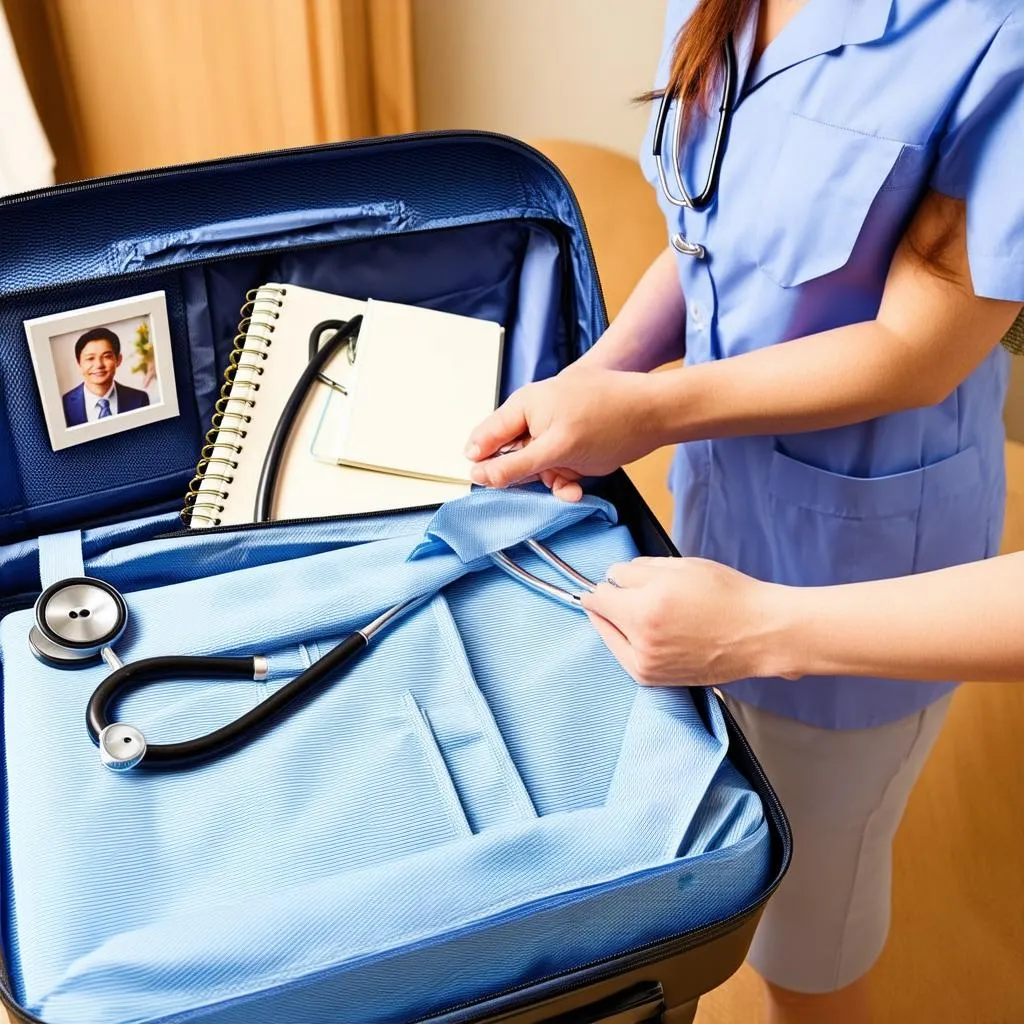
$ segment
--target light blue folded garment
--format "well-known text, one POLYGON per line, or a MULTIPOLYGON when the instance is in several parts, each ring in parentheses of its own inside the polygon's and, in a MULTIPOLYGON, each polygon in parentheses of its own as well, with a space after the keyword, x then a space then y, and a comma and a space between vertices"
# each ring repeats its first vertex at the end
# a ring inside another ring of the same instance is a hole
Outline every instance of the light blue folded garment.
MULTIPOLYGON (((312 533, 305 554, 299 526, 278 534, 268 561, 268 529, 153 539, 92 555, 85 568, 122 588, 130 608, 130 627, 116 649, 125 661, 163 654, 264 653, 272 669, 267 682, 192 680, 155 685, 128 697, 117 714, 158 743, 197 736, 242 714, 353 630, 405 596, 428 593, 435 598, 377 640, 364 657, 257 742, 217 761, 179 773, 112 773, 103 768, 84 726, 85 703, 108 669, 53 670, 32 658, 26 640, 32 613, 16 611, 0 622, 8 808, 5 930, 15 992, 24 1008, 53 1024, 387 1023, 425 1016, 724 918, 761 894, 769 873, 769 835, 758 797, 725 757, 728 742, 719 709, 704 691, 639 689, 613 659, 584 615, 537 594, 490 565, 488 554, 537 535, 591 579, 637 552, 610 505, 592 498, 571 506, 528 490, 474 493, 429 515, 383 517, 327 547, 312 533), (218 571, 197 577, 193 559, 218 571)), ((554 582, 563 582, 531 554, 515 549, 517 561, 554 582)))

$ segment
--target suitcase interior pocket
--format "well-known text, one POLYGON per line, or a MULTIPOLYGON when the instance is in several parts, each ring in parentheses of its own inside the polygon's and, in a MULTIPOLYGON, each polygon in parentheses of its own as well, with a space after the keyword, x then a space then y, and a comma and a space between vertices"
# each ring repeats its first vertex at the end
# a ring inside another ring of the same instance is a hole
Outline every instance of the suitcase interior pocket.
POLYGON ((7 299, 0 306, 0 465, 0 545, 47 532, 137 518, 180 509, 201 452, 229 362, 247 292, 269 281, 285 281, 334 294, 404 302, 499 322, 506 327, 506 357, 501 385, 502 397, 530 379, 548 377, 572 358, 571 325, 561 311, 564 267, 560 245, 548 224, 524 220, 467 225, 427 233, 355 239, 277 249, 258 237, 245 246, 216 238, 202 247, 202 264, 186 251, 142 261, 140 268, 112 281, 98 279, 7 299), (23 321, 156 291, 165 292, 179 410, 177 417, 52 451, 23 321))

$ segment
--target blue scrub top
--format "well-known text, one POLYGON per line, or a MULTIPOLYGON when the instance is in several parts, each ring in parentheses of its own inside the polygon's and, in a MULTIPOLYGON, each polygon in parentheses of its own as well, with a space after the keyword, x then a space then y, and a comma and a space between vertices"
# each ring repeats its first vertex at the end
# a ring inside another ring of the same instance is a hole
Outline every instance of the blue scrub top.
MULTIPOLYGON (((896 244, 922 196, 930 189, 966 200, 970 268, 977 295, 1024 302, 1024 19, 1013 0, 810 0, 750 68, 754 18, 736 40, 739 86, 716 199, 705 211, 681 211, 662 196, 651 151, 656 106, 641 150, 641 167, 658 194, 670 230, 706 247, 706 258, 676 257, 687 306, 685 361, 707 362, 875 317, 896 244)), ((674 535, 682 553, 712 558, 763 579, 801 586, 827 585, 922 572, 994 555, 1000 546, 1005 502, 1003 410, 1009 359, 999 346, 943 403, 824 432, 709 440, 679 446, 669 481, 676 499, 674 535)), ((817 726, 840 729, 876 726, 914 712, 949 692, 950 684, 828 677, 800 680, 743 680, 728 687, 733 696, 817 726)), ((691 194, 706 180, 717 123, 717 99, 707 120, 699 121, 681 160, 691 194)), ((664 86, 676 35, 696 0, 670 0, 655 86, 664 86)), ((672 147, 671 118, 664 152, 672 147)))

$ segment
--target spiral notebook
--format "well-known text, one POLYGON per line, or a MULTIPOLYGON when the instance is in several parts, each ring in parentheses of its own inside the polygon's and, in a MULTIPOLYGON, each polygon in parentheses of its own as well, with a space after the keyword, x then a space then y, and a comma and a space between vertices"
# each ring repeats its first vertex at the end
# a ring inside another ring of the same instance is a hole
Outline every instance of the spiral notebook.
POLYGON ((237 367, 222 390, 195 478, 191 481, 183 510, 191 527, 252 523, 264 456, 293 389, 308 364, 310 332, 324 321, 364 316, 354 352, 344 346, 324 369, 324 376, 345 391, 323 382, 313 385, 286 446, 272 510, 272 519, 300 519, 436 505, 470 493, 469 467, 461 453, 471 428, 497 405, 504 334, 501 325, 431 309, 371 299, 366 302, 307 288, 270 282, 249 293, 231 362, 237 367))
MULTIPOLYGON (((367 314, 367 302, 294 285, 269 282, 249 294, 232 359, 238 367, 224 387, 183 512, 192 528, 252 523, 263 461, 278 421, 294 387, 308 363, 310 332, 321 321, 367 314)), ((470 492, 471 484, 437 475, 415 476, 381 467, 359 468, 343 463, 346 429, 356 422, 360 438, 367 436, 361 421, 352 417, 356 409, 338 404, 345 397, 325 383, 315 384, 286 445, 272 513, 273 520, 357 514, 439 504, 470 492)), ((359 386, 359 361, 380 332, 359 333, 367 343, 352 364, 344 347, 324 369, 325 376, 345 387, 351 399, 359 386)), ((409 409, 387 426, 384 451, 399 449, 403 439, 423 432, 429 425, 417 421, 417 410, 409 409)), ((386 397, 392 384, 376 359, 363 381, 365 399, 386 397)), ((493 349, 484 381, 499 372, 500 354, 493 349)), ((484 405, 493 408, 495 396, 493 385, 486 385, 484 405)), ((435 380, 449 369, 443 356, 435 365, 435 380)), ((443 402, 454 393, 450 385, 432 400, 443 402)), ((468 408, 473 416, 481 402, 474 400, 468 408)))

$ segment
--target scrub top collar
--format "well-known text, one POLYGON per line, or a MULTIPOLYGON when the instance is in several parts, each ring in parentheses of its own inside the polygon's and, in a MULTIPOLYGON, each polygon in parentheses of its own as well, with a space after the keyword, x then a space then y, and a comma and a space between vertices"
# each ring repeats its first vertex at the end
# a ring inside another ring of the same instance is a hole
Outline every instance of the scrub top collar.
MULTIPOLYGON (((855 0, 845 5, 845 15, 827 0, 810 0, 766 49, 759 60, 741 80, 745 82, 742 95, 751 92, 769 78, 804 61, 847 45, 866 44, 882 37, 889 23, 894 0, 855 0)), ((756 9, 745 27, 740 47, 745 62, 749 61, 757 19, 756 9)))

